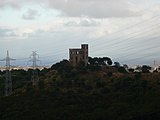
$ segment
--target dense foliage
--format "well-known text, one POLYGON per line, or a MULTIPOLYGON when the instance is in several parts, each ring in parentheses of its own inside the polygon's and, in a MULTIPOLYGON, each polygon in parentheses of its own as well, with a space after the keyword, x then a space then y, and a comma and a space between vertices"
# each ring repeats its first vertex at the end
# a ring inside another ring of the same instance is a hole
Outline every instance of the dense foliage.
MULTIPOLYGON (((103 62, 92 62, 86 67, 83 62, 74 67, 66 60, 65 60, 53 65, 51 68, 38 71, 39 77, 39 82, 38 86, 32 86, 31 80, 32 73, 31 69, 27 71, 21 70, 12 70, 12 75, 14 92, 13 95, 6 97, 3 96, 3 92, 5 76, 5 72, 0 71, 0 79, 1 77, 0 86, 1 93, 0 102, 0 120, 28 120, 32 119, 45 120, 43 119, 50 120, 156 120, 160 119, 160 73, 148 73, 147 69, 151 69, 147 66, 144 66, 142 73, 130 73, 126 72, 124 68, 119 66, 111 66, 108 64, 103 64, 103 62)), ((97 58, 94 59, 98 61, 97 58)))

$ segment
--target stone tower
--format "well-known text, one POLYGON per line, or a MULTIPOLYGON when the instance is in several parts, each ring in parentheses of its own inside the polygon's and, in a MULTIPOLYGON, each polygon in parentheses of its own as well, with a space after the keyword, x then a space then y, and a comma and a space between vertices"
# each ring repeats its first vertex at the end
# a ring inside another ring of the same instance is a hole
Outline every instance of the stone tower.
POLYGON ((75 66, 80 62, 81 62, 81 61, 85 63, 86 66, 88 62, 88 44, 81 44, 81 48, 79 48, 69 49, 69 60, 72 65, 75 66))

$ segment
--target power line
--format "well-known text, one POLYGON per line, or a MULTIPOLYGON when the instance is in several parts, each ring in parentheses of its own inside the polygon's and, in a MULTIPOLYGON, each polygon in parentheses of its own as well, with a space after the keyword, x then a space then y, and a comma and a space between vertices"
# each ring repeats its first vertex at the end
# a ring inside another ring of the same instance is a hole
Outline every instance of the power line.
MULTIPOLYGON (((109 36, 114 35, 117 33, 122 33, 122 31, 125 31, 133 27, 135 27, 142 24, 143 22, 143 24, 147 22, 148 22, 148 20, 153 20, 153 19, 158 17, 159 15, 158 16, 156 15, 154 16, 152 16, 152 17, 148 19, 148 18, 144 20, 132 25, 118 31, 111 34, 111 35, 109 36)), ((112 38, 112 41, 111 40, 112 43, 112 44, 108 44, 107 42, 107 46, 111 47, 115 46, 113 47, 115 47, 119 44, 123 44, 121 43, 125 41, 124 40, 122 41, 118 41, 118 44, 116 41, 116 43, 114 43, 112 42, 113 40, 112 38), (116 45, 114 46, 113 43, 114 44, 116 45)), ((139 38, 140 35, 145 33, 143 30, 142 33, 138 35, 133 36, 129 38, 126 39, 129 40, 130 39, 138 36, 139 38)), ((129 46, 125 46, 125 49, 128 47, 129 50, 131 45, 129 46)), ((48 55, 47 57, 56 56, 54 55, 48 55)), ((61 53, 58 52, 55 54, 59 55, 61 53)), ((100 49, 97 49, 90 52, 93 52, 100 49)), ((104 42, 103 45, 105 45, 104 48, 105 46, 106 48, 106 44, 104 42)), ((91 44, 93 42, 94 44, 95 41, 91 41, 91 44)), ((132 33, 130 34, 136 34, 134 33, 136 32, 132 33)), ((103 47, 99 48, 102 49, 103 47)), ((148 33, 150 31, 149 29, 148 33)), ((65 41, 68 42, 68 41, 69 40, 65 41)), ((129 45, 131 43, 130 41, 129 45)), ((97 43, 96 46, 98 46, 97 43)), ((150 21, 152 22, 154 21, 150 21)), ((118 39, 120 39, 119 37, 118 39)), ((101 46, 100 44, 99 46, 101 46)), ((64 53, 65 55, 65 52, 64 53)))
MULTIPOLYGON (((136 26, 137 25, 141 25, 143 23, 148 22, 146 21, 150 20, 154 18, 157 18, 157 15, 153 16, 151 17, 153 18, 149 18, 148 20, 148 18, 133 25, 129 26, 126 28, 120 30, 116 32, 112 33, 112 35, 115 35, 116 33, 120 33, 124 30, 128 30, 128 29, 136 26)), ((53 56, 55 55, 51 55, 49 56, 48 54, 48 57, 53 56)), ((67 39, 66 43, 68 41, 67 39)), ((94 40, 93 42, 95 42, 94 40)), ((110 35, 111 37, 111 34, 110 35)), ((103 45, 104 45, 104 44, 103 43, 103 45)), ((97 46, 97 45, 96 44, 96 46, 97 46)), ((110 46, 111 46, 111 45, 110 44, 110 46)), ((92 52, 92 51, 91 50, 91 52, 92 52)), ((58 52, 57 51, 57 53, 58 53, 58 52)))
MULTIPOLYGON (((155 17, 156 18, 157 16, 154 16, 154 17, 148 19, 145 19, 145 22, 147 22, 148 20, 153 19, 155 17)), ((138 24, 144 23, 144 21, 141 21, 142 22, 132 25, 132 26, 136 26, 138 24)), ((122 43, 124 40, 122 41, 121 42, 119 41, 119 43, 122 43)), ((112 47, 113 43, 109 46, 112 47)), ((153 25, 157 27, 157 24, 153 25)), ((143 33, 141 33, 141 34, 144 34, 144 30, 143 30, 143 33)), ((132 37, 132 38, 136 37, 137 35, 132 37)), ((126 29, 129 29, 131 26, 126 29)), ((145 33, 149 32, 150 30, 145 33)), ((130 35, 133 34, 132 32, 130 35)), ((128 38, 127 40, 131 38, 128 38)), ((117 43, 116 43, 116 46, 117 46, 117 43)), ((124 30, 126 30, 125 28, 124 30)), ((53 55, 51 55, 52 57, 53 55)), ((147 28, 146 28, 147 31, 147 28)), ((111 34, 114 35, 114 34, 111 34)), ((95 42, 95 41, 92 41, 95 42)), ((105 45, 105 44, 102 44, 105 45)), ((99 49, 96 49, 99 50, 99 49)), ((121 32, 123 32, 121 31, 121 32)), ((49 57, 49 55, 48 56, 49 57)), ((120 32, 120 31, 119 31, 120 32)), ((137 32, 138 33, 138 32, 137 32)), ((134 33, 135 34, 135 33, 134 33)), ((140 35, 140 34, 139 35, 140 35)), ((120 38, 119 38, 120 39, 120 38)), ((61 51, 62 51, 62 50, 61 51)), ((94 50, 95 51, 95 50, 94 50)), ((91 51, 92 52, 92 51, 91 51)), ((62 52, 63 53, 63 52, 62 52)), ((59 54, 59 53, 58 54, 59 54)))
MULTIPOLYGON (((151 31, 155 29, 155 28, 159 29, 160 25, 160 23, 156 24, 155 24, 149 27, 144 27, 144 29, 140 29, 139 31, 133 33, 127 34, 126 35, 127 37, 126 38, 118 37, 120 38, 108 39, 111 40, 106 43, 100 43, 102 44, 98 46, 102 48, 101 49, 106 47, 109 46, 110 48, 114 46, 115 46, 115 47, 119 45, 117 44, 121 44, 124 43, 128 40, 138 37, 140 37, 140 35, 146 35, 146 32, 147 33, 149 33, 149 34, 147 34, 148 35, 150 34, 151 31), (128 36, 128 35, 132 35, 133 36, 128 36)), ((99 48, 95 49, 98 50, 98 49, 99 48)), ((133 40, 132 42, 134 42, 133 40)))

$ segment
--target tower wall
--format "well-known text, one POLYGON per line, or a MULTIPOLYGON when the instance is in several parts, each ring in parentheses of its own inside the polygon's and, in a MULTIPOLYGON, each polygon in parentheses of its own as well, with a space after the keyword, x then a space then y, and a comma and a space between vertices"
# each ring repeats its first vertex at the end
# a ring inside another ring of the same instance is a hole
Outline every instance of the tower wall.
POLYGON ((72 65, 75 66, 81 61, 85 63, 86 66, 88 62, 88 44, 82 44, 81 47, 81 49, 69 49, 69 60, 72 65))

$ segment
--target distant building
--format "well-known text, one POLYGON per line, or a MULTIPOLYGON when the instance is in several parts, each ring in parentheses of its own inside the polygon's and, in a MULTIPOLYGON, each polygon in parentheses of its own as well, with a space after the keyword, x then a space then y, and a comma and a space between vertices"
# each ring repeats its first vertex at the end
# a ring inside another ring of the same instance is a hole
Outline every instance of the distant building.
POLYGON ((86 66, 88 62, 88 44, 81 44, 81 48, 79 48, 69 49, 69 60, 72 65, 75 66, 81 61, 85 63, 86 66))

